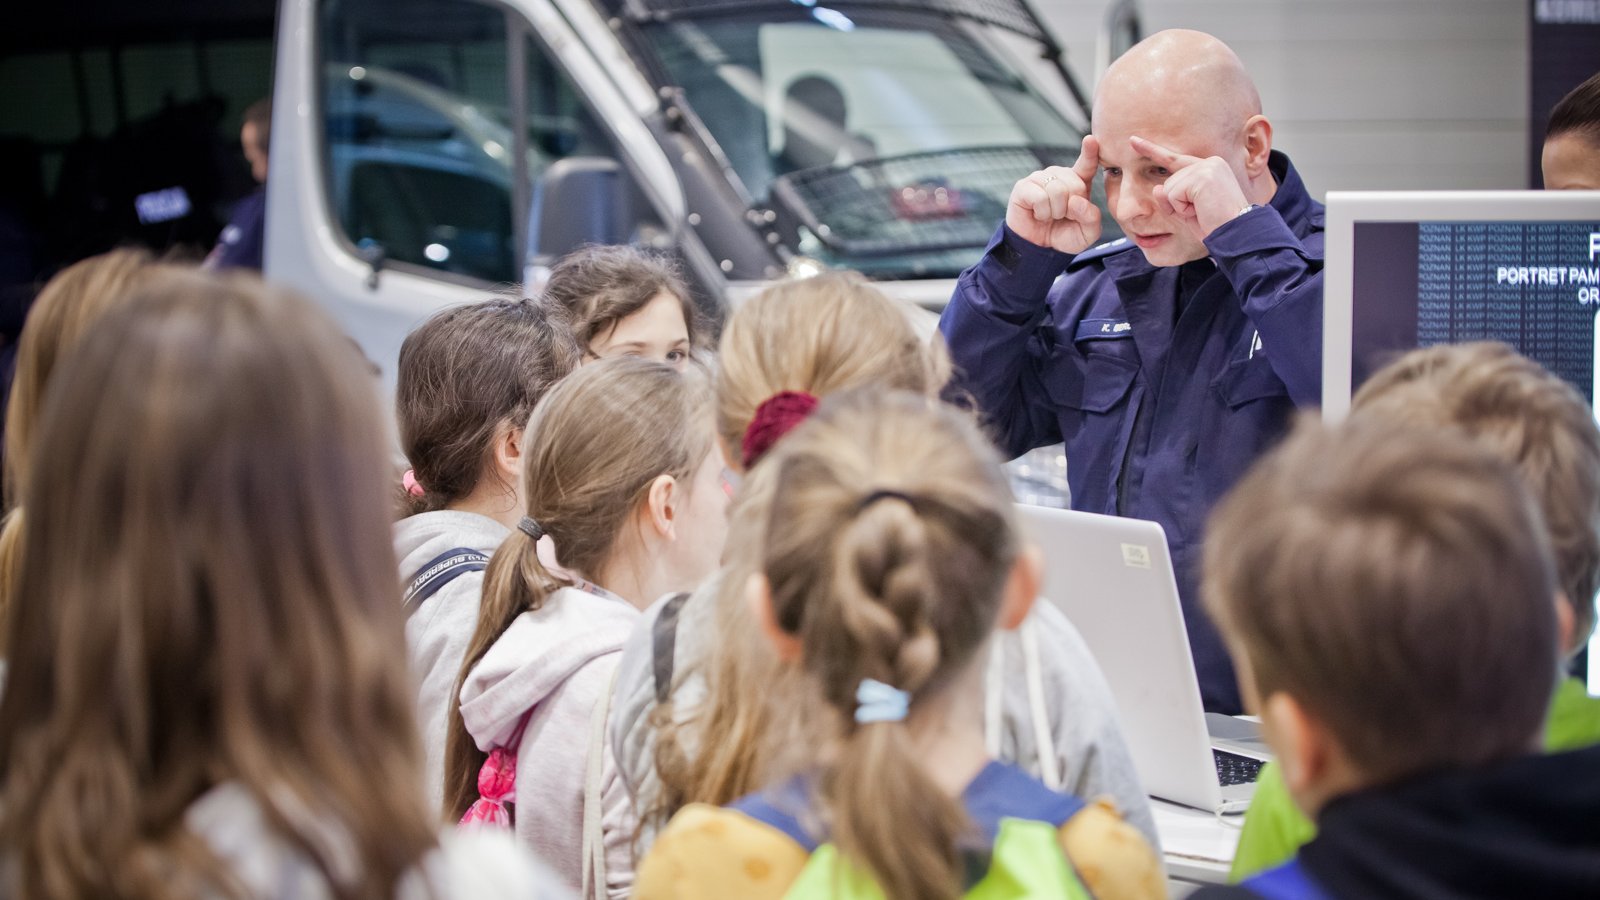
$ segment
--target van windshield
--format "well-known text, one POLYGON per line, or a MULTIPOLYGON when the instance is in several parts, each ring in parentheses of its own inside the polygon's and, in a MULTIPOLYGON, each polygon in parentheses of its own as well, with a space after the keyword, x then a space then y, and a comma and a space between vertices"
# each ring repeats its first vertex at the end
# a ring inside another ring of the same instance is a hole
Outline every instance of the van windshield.
POLYGON ((1045 165, 1073 163, 1082 134, 1032 88, 979 26, 932 14, 885 12, 844 14, 824 7, 798 7, 780 19, 768 14, 657 22, 643 28, 669 82, 679 86, 756 205, 773 210, 790 249, 832 265, 850 266, 880 278, 951 277, 977 258, 1002 216, 1015 180, 1045 165))

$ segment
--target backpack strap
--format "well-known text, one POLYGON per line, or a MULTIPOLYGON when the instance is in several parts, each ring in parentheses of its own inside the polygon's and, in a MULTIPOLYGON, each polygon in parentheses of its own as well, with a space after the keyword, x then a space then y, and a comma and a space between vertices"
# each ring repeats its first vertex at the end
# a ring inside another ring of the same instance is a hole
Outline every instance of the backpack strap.
POLYGON ((822 843, 821 839, 801 822, 800 817, 811 799, 807 779, 797 777, 779 785, 775 785, 737 800, 728 807, 753 819, 776 829, 795 841, 807 854, 814 853, 822 843))
POLYGON ((452 580, 469 572, 484 571, 490 558, 479 551, 458 547, 446 551, 423 565, 407 586, 403 595, 403 604, 406 616, 410 617, 431 597, 452 580))
POLYGON ((652 662, 655 696, 657 704, 664 704, 670 699, 675 663, 676 634, 682 609, 689 597, 690 593, 677 593, 664 601, 662 609, 652 626, 652 662))
POLYGON ((1267 900, 1331 900, 1331 896, 1312 880, 1304 870, 1297 858, 1245 880, 1240 886, 1267 900))
POLYGON ((596 701, 591 711, 589 748, 586 764, 582 821, 582 887, 581 900, 603 900, 607 897, 606 868, 603 828, 603 807, 605 736, 611 702, 617 678, 617 670, 613 669, 604 692, 596 701))

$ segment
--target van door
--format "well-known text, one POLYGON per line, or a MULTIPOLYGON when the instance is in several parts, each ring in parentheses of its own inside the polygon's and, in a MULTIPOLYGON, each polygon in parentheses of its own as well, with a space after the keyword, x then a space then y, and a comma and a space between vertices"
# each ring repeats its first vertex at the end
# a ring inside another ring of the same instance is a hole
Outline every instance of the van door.
POLYGON ((487 0, 289 0, 280 19, 266 258, 267 275, 320 299, 380 368, 392 388, 399 346, 410 329, 443 305, 479 299, 522 282, 529 248, 529 212, 543 180, 558 174, 563 162, 610 165, 624 185, 637 185, 640 166, 651 172, 650 191, 629 190, 617 235, 597 235, 671 250, 682 199, 657 173, 672 171, 638 120, 604 77, 575 78, 573 74, 600 71, 543 0, 523 0, 521 7, 487 0), (539 28, 525 14, 537 5, 539 28))

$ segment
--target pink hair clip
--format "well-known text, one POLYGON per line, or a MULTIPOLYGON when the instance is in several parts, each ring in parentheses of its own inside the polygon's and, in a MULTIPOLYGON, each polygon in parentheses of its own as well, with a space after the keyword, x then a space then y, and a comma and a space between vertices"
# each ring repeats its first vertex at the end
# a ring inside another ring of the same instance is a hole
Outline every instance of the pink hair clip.
POLYGON ((415 497, 421 497, 426 493, 426 489, 418 482, 413 469, 407 469, 403 476, 402 481, 404 489, 408 495, 415 497))

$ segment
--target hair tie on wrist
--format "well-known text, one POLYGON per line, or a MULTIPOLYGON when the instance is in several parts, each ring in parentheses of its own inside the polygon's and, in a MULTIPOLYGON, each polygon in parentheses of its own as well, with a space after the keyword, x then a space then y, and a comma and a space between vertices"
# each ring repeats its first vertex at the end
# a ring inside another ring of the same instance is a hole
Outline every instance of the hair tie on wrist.
POLYGON ((402 480, 402 484, 405 491, 409 496, 416 497, 421 497, 426 494, 426 490, 424 486, 419 483, 415 475, 414 469, 407 469, 403 475, 402 480))
POLYGON ((858 724, 865 724, 879 722, 903 722, 908 714, 911 697, 910 693, 873 679, 868 678, 862 680, 856 693, 857 706, 855 717, 858 724))
POLYGON ((520 519, 517 528, 523 533, 536 542, 544 536, 546 532, 538 522, 529 516, 525 516, 520 519))
POLYGON ((767 453, 778 440, 806 419, 816 408, 819 402, 817 397, 807 392, 799 391, 783 391, 773 395, 759 405, 745 433, 742 444, 742 465, 748 470, 767 453))

